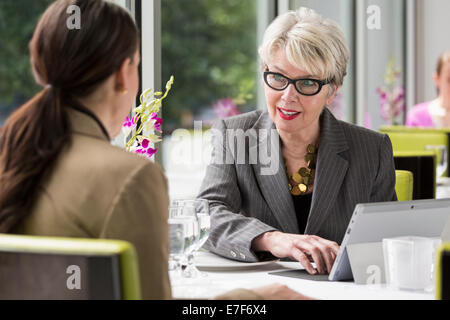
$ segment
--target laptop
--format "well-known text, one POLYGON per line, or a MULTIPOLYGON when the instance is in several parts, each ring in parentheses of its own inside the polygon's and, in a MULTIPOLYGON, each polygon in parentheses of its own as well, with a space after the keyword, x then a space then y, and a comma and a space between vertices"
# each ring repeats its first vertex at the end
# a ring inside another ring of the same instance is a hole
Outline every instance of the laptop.
POLYGON ((348 226, 337 257, 328 278, 330 281, 351 280, 353 276, 346 247, 351 244, 381 242, 383 238, 387 238, 403 236, 420 236, 424 237, 437 238, 441 237, 445 242, 450 236, 450 199, 433 199, 431 200, 416 200, 400 202, 386 202, 363 204, 356 205, 352 217, 348 226))

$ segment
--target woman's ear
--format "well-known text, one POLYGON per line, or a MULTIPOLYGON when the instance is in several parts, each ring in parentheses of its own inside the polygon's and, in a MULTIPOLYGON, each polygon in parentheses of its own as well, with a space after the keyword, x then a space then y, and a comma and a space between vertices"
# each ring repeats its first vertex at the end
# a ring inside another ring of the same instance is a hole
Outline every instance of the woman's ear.
POLYGON ((327 106, 331 105, 336 95, 339 88, 338 86, 334 84, 330 84, 329 88, 328 97, 326 103, 327 106))
POLYGON ((115 90, 116 92, 121 94, 125 94, 128 92, 129 80, 128 81, 131 63, 131 59, 130 58, 126 58, 122 63, 118 70, 116 71, 115 76, 115 90))

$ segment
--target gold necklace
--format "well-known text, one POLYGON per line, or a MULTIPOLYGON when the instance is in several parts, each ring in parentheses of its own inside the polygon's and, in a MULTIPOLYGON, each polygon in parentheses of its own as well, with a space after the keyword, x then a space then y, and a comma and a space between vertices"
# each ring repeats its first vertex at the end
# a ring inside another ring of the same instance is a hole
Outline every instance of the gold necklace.
POLYGON ((296 196, 305 194, 308 191, 309 187, 313 185, 315 177, 315 173, 317 158, 318 148, 310 143, 307 148, 307 153, 305 156, 305 160, 307 164, 307 169, 306 167, 302 167, 296 172, 292 175, 288 175, 288 183, 289 189, 292 195, 296 196))

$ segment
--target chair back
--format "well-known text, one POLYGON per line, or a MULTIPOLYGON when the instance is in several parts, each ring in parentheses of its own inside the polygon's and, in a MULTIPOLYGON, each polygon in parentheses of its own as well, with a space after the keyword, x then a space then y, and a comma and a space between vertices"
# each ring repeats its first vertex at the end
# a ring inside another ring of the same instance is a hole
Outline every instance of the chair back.
POLYGON ((0 299, 21 299, 92 300, 103 299, 110 300, 129 299, 133 300, 141 298, 137 255, 134 247, 128 242, 116 240, 69 238, 0 234, 0 299))
POLYGON ((413 194, 413 176, 412 172, 404 170, 395 170, 396 178, 395 190, 397 195, 398 201, 407 201, 412 200, 413 194))
POLYGON ((404 170, 412 172, 413 176, 413 200, 424 199, 434 199, 436 195, 436 153, 433 151, 396 151, 394 154, 394 164, 396 170, 404 170))
POLYGON ((422 127, 414 127, 402 125, 381 125, 379 131, 384 133, 397 132, 415 132, 436 133, 445 133, 450 134, 450 128, 444 128, 422 127))
MULTIPOLYGON (((404 152, 430 150, 436 152, 436 166, 440 163, 442 157, 445 157, 444 162, 449 159, 450 151, 449 145, 450 137, 450 129, 434 129, 414 128, 402 126, 384 126, 379 130, 388 134, 391 140, 394 152, 404 152)), ((449 171, 447 167, 441 176, 448 176, 449 171)))

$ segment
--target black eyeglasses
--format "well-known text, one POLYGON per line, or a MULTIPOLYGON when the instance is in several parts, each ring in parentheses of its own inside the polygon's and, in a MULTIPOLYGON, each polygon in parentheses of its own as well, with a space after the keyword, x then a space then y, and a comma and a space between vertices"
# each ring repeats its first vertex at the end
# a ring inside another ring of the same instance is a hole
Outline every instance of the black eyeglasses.
POLYGON ((312 96, 317 94, 321 91, 322 87, 331 82, 327 81, 304 78, 294 80, 287 77, 281 74, 273 72, 267 71, 263 73, 265 83, 271 88, 278 91, 283 91, 292 83, 298 92, 303 95, 308 96, 312 96))

